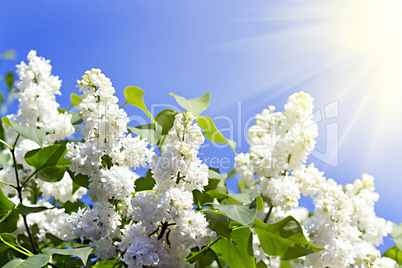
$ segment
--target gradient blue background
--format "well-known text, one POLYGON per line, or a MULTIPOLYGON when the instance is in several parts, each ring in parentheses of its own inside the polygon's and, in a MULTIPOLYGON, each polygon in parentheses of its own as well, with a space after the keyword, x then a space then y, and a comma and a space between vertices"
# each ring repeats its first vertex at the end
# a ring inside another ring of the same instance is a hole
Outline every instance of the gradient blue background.
MULTIPOLYGON (((326 6, 320 1, 258 1, 115 1, 11 1, 1 0, 0 5, 0 52, 13 48, 17 53, 17 60, 1 62, 0 73, 15 69, 14 65, 25 59, 30 49, 36 49, 39 55, 51 60, 54 75, 59 75, 62 82, 62 96, 57 97, 63 108, 70 104, 69 93, 79 93, 75 83, 85 71, 93 67, 99 68, 111 79, 122 103, 124 99, 123 91, 126 86, 135 85, 145 90, 145 104, 175 103, 169 92, 188 97, 199 97, 207 91, 211 93, 211 105, 204 114, 211 117, 226 116, 233 119, 234 138, 240 145, 236 152, 245 152, 249 150, 244 135, 244 124, 252 116, 270 105, 274 105, 281 111, 289 95, 300 90, 308 92, 314 97, 317 110, 322 110, 324 106, 335 101, 339 101, 339 117, 330 120, 339 125, 340 146, 338 156, 339 162, 335 168, 313 157, 308 160, 326 172, 326 178, 333 178, 340 183, 351 182, 366 172, 376 177, 376 189, 380 196, 376 209, 378 215, 398 223, 402 220, 402 209, 400 201, 401 183, 399 169, 402 165, 400 154, 402 134, 398 119, 401 114, 388 113, 387 105, 379 107, 375 94, 366 99, 367 78, 372 74, 365 69, 365 60, 349 58, 347 52, 342 58, 338 48, 339 37, 335 34, 329 34, 325 27, 325 19, 319 11, 326 6), (361 69, 364 74, 360 80, 351 80, 361 69), (305 7, 311 7, 308 14, 303 12, 305 7)), ((219 149, 211 147, 202 151, 205 156, 228 157, 233 162, 234 154, 229 148, 219 149)), ((319 122, 320 135, 316 149, 324 153, 326 145, 326 121, 319 122)), ((143 116, 140 110, 126 106, 129 115, 136 114, 143 116)), ((229 123, 224 120, 216 120, 219 128, 229 128, 229 123)), ((393 242, 388 239, 382 249, 390 247, 393 242)), ((16 108, 15 102, 8 112, 14 112, 16 108)), ((303 200, 302 204, 311 205, 309 201, 303 200)), ((232 188, 237 181, 231 179, 232 188)))

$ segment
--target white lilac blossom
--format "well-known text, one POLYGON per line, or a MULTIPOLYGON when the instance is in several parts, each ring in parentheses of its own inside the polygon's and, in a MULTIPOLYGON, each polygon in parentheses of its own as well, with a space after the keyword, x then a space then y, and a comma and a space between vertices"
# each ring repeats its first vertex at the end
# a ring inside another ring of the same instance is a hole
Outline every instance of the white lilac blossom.
POLYGON ((296 267, 346 267, 350 266, 357 267, 382 267, 377 265, 384 265, 384 267, 395 267, 395 262, 386 258, 382 258, 380 252, 374 247, 382 243, 382 238, 392 231, 392 224, 385 220, 376 216, 374 212, 374 203, 378 200, 378 196, 374 191, 373 177, 363 174, 363 180, 356 180, 353 185, 349 184, 345 186, 346 191, 334 181, 330 179, 324 184, 322 189, 314 199, 316 208, 313 216, 308 219, 306 223, 306 232, 310 241, 316 245, 324 248, 324 250, 310 255, 303 262, 293 266, 296 267))
POLYGON ((305 92, 296 93, 289 97, 288 102, 285 106, 285 112, 275 112, 275 107, 271 106, 267 109, 264 109, 261 114, 256 114, 256 124, 249 129, 249 140, 251 144, 249 153, 236 155, 235 163, 235 167, 238 172, 240 177, 245 183, 245 192, 249 192, 253 198, 261 194, 271 201, 271 205, 281 207, 284 212, 298 206, 298 200, 300 197, 300 193, 310 193, 314 191, 313 187, 319 187, 315 184, 323 178, 318 173, 313 182, 309 175, 303 176, 303 171, 307 172, 315 171, 314 166, 308 168, 305 164, 307 157, 314 148, 317 135, 317 125, 312 119, 313 107, 313 99, 305 92), (306 187, 310 187, 309 190, 305 190, 306 187), (300 183, 302 180, 304 184, 300 183))
POLYGON ((172 128, 169 132, 169 142, 164 149, 164 153, 160 156, 155 156, 154 162, 150 163, 151 168, 156 184, 152 191, 137 192, 131 202, 133 210, 133 225, 128 225, 123 232, 122 241, 116 243, 121 251, 124 252, 123 260, 130 268, 147 266, 162 267, 187 267, 188 265, 184 259, 190 252, 191 248, 204 246, 212 239, 216 239, 216 234, 208 228, 208 223, 202 213, 195 212, 192 207, 193 201, 192 191, 196 189, 203 191, 203 186, 208 185, 208 169, 206 165, 201 163, 197 156, 199 147, 205 141, 198 124, 193 124, 194 118, 191 113, 178 113, 176 117, 172 128))
POLYGON ((353 244, 358 241, 361 234, 357 227, 351 225, 351 219, 353 212, 353 206, 351 201, 343 191, 341 186, 338 185, 333 181, 329 179, 327 189, 314 199, 316 208, 313 216, 306 222, 306 228, 309 238, 315 245, 326 248, 323 251, 310 255, 308 259, 316 267, 346 267, 354 263, 353 255, 353 244))
MULTIPOLYGON (((51 74, 52 67, 50 61, 36 55, 36 51, 31 50, 28 55, 28 65, 24 62, 17 66, 17 73, 20 80, 14 83, 17 88, 14 92, 15 97, 19 100, 18 110, 16 114, 10 115, 8 117, 25 126, 35 127, 54 132, 45 137, 44 144, 51 144, 58 139, 62 139, 74 133, 74 129, 71 123, 71 119, 72 115, 66 112, 62 113, 58 112, 59 105, 56 100, 56 95, 61 95, 60 91, 61 83, 58 77, 51 74)), ((15 134, 8 133, 10 137, 15 137, 15 134)))
MULTIPOLYGON (((19 80, 15 82, 16 89, 13 92, 19 103, 17 112, 7 116, 11 119, 24 126, 38 128, 52 132, 43 139, 43 146, 51 145, 56 141, 67 137, 74 133, 74 128, 71 123, 71 119, 72 115, 66 112, 62 113, 58 111, 59 105, 56 100, 56 95, 60 95, 61 82, 58 77, 51 74, 52 67, 50 61, 36 55, 36 51, 30 51, 27 58, 29 63, 21 62, 17 67, 17 72, 19 80)), ((63 209, 56 208, 52 208, 44 211, 28 215, 27 220, 28 227, 34 224, 38 226, 38 237, 39 241, 47 240, 45 234, 50 233, 62 239, 71 239, 72 233, 66 220, 68 216, 63 209)), ((62 202, 70 201, 74 202, 85 194, 86 189, 81 187, 72 195, 72 181, 67 172, 64 176, 60 182, 54 183, 45 182, 36 178, 32 180, 39 188, 45 198, 52 197, 62 202)), ((16 162, 23 167, 18 169, 18 176, 20 181, 28 178, 35 170, 31 166, 27 164, 24 157, 27 152, 39 148, 38 144, 32 141, 20 136, 14 150, 16 162)), ((12 160, 10 156, 9 165, 0 171, 1 180, 5 181, 15 186, 17 182, 12 160)), ((14 143, 17 136, 16 132, 7 126, 3 125, 10 143, 14 143)), ((0 184, 3 191, 7 196, 12 196, 16 199, 17 191, 9 186, 0 184)), ((53 207, 44 199, 39 200, 37 204, 31 204, 25 199, 26 204, 34 206, 40 205, 48 207, 53 207)), ((20 228, 17 229, 16 233, 26 232, 21 216, 17 224, 20 228)), ((22 198, 30 197, 31 192, 23 189, 22 194, 22 198)), ((6 151, 1 153, 10 154, 6 151)))
POLYGON ((96 246, 95 253, 99 259, 106 260, 114 257, 117 253, 115 242, 120 236, 120 229, 123 219, 130 219, 132 210, 129 204, 135 189, 135 181, 139 176, 131 170, 141 166, 145 166, 154 156, 153 148, 149 149, 147 141, 127 134, 127 124, 129 120, 125 111, 118 106, 118 98, 114 95, 115 91, 109 79, 96 68, 86 72, 78 83, 83 94, 82 99, 78 106, 79 112, 84 124, 80 127, 80 131, 84 138, 84 142, 68 143, 65 157, 71 160, 72 164, 70 168, 75 174, 89 175, 88 192, 93 202, 97 202, 93 208, 80 209, 77 213, 73 213, 68 220, 72 225, 74 234, 82 239, 90 239, 91 245, 96 246))
POLYGON ((89 194, 92 200, 105 201, 112 199, 119 200, 131 197, 131 196, 134 191, 134 184, 135 180, 139 177, 136 173, 132 172, 128 167, 122 166, 113 166, 109 169, 101 169, 98 177, 92 177, 89 186, 89 194))
MULTIPOLYGON (((43 145, 51 145, 57 140, 67 137, 74 133, 74 128, 70 122, 72 115, 66 112, 62 113, 58 112, 59 105, 56 100, 56 95, 60 95, 61 82, 58 77, 51 74, 52 67, 50 61, 36 55, 36 51, 31 50, 27 57, 29 63, 21 62, 17 67, 17 73, 20 80, 15 82, 17 89, 13 91, 15 96, 19 102, 17 114, 8 115, 9 118, 24 126, 35 127, 52 132, 44 138, 43 145)), ((17 163, 22 165, 24 172, 20 173, 22 179, 34 171, 25 161, 24 157, 26 152, 40 147, 34 142, 20 136, 15 150, 15 154, 17 163)), ((4 180, 15 185, 16 181, 13 168, 6 168, 2 171, 4 180)), ((15 131, 4 125, 7 136, 10 140, 10 143, 13 143, 17 135, 15 131)), ((14 192, 7 186, 0 186, 8 193, 14 192)), ((63 185, 72 184, 71 180, 63 185)), ((49 184, 43 181, 42 185, 49 184)), ((86 191, 82 187, 81 192, 86 191)), ((62 193, 66 189, 61 189, 62 193)), ((53 193, 57 196, 57 192, 53 193)), ((10 158, 10 165, 12 163, 10 158)))
POLYGON ((133 138, 130 133, 127 136, 127 124, 129 120, 124 110, 118 107, 118 98, 114 96, 115 91, 110 80, 98 69, 93 69, 87 72, 78 83, 83 94, 82 99, 78 106, 80 115, 81 115, 84 123, 79 130, 84 137, 85 142, 71 143, 67 144, 68 152, 65 158, 71 159, 72 165, 70 168, 73 172, 91 176, 97 176, 102 165, 102 156, 108 155, 112 160, 113 164, 130 168, 135 167, 144 166, 153 156, 153 150, 147 148, 148 143, 138 137, 133 138))
POLYGON ((64 203, 68 201, 73 203, 77 200, 81 198, 87 191, 84 187, 80 187, 73 192, 72 180, 68 172, 65 172, 63 178, 57 182, 49 183, 39 180, 37 182, 40 190, 45 198, 49 199, 52 197, 64 203))
MULTIPOLYGON (((347 185, 343 188, 332 179, 326 180, 324 173, 319 171, 313 164, 306 165, 306 159, 315 146, 314 140, 317 135, 317 125, 312 120, 311 116, 313 112, 313 100, 307 93, 301 92, 292 95, 285 106, 285 112, 274 112, 275 107, 271 106, 260 114, 256 114, 256 124, 249 129, 249 139, 251 143, 249 152, 238 154, 235 159, 235 168, 244 183, 243 192, 247 192, 253 197, 260 195, 269 200, 265 210, 257 214, 258 217, 272 223, 282 219, 298 207, 298 201, 301 195, 312 197, 316 208, 312 216, 307 218, 304 211, 303 216, 302 227, 310 242, 325 249, 301 259, 296 263, 292 263, 294 267, 364 267, 395 267, 395 262, 386 258, 381 258, 380 252, 374 247, 382 243, 383 237, 389 234, 392 229, 392 223, 376 216, 374 209, 374 205, 379 196, 374 191, 373 177, 363 174, 363 179, 347 185), (270 212, 270 217, 265 218, 270 212)), ((262 250, 259 243, 258 236, 254 235, 253 246, 256 259, 272 267, 279 267, 275 258, 267 256, 262 250)))

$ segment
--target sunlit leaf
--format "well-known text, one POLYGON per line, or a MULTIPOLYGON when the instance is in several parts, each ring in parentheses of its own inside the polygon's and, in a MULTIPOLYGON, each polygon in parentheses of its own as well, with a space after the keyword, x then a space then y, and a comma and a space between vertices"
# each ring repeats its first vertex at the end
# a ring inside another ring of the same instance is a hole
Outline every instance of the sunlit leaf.
POLYGON ((124 93, 126 100, 124 104, 122 106, 126 104, 130 104, 139 108, 144 111, 149 118, 154 122, 154 120, 152 116, 146 107, 143 99, 144 93, 142 89, 138 87, 132 86, 128 86, 130 87, 125 88, 124 93))
POLYGON ((135 127, 127 127, 130 131, 141 137, 142 139, 146 139, 149 144, 151 145, 155 145, 159 140, 161 136, 162 128, 159 124, 145 124, 147 125, 143 125, 135 127))
POLYGON ((399 248, 395 246, 396 247, 391 248, 384 252, 383 256, 389 258, 390 258, 394 260, 400 265, 402 265, 402 253, 400 249, 399 251, 399 248))
POLYGON ((198 125, 201 127, 206 138, 216 143, 227 143, 232 149, 235 152, 236 143, 233 140, 227 139, 222 135, 216 127, 212 119, 208 117, 203 116, 199 116, 196 121, 197 121, 198 125))
POLYGON ((257 210, 257 206, 254 201, 252 203, 244 205, 229 205, 213 204, 218 210, 222 212, 230 218, 244 225, 251 223, 254 219, 256 215, 257 210))
POLYGON ((192 113, 195 117, 196 116, 200 115, 208 106, 210 101, 210 96, 209 91, 202 96, 197 98, 190 99, 186 99, 183 97, 170 93, 176 100, 178 104, 182 107, 187 111, 192 113))
POLYGON ((72 93, 70 94, 71 106, 76 107, 78 107, 78 104, 82 101, 82 97, 74 93, 72 93))

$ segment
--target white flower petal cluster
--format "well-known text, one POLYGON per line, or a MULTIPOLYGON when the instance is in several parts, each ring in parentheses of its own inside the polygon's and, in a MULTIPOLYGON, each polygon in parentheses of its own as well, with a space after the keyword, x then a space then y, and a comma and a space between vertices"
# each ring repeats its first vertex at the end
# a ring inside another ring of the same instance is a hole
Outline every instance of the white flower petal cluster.
POLYGON ((160 156, 155 156, 155 161, 150 164, 156 184, 152 191, 137 192, 131 202, 133 210, 133 225, 128 225, 123 232, 122 241, 118 243, 120 251, 124 252, 123 261, 130 267, 152 266, 157 267, 187 267, 188 265, 184 259, 190 252, 191 248, 204 246, 212 239, 216 239, 216 234, 208 228, 208 223, 202 213, 197 213, 192 209, 193 199, 192 191, 196 189, 203 191, 203 186, 208 185, 208 169, 206 165, 201 163, 197 156, 198 150, 204 139, 199 126, 193 123, 195 117, 190 113, 181 113, 176 115, 173 127, 169 132, 169 142, 164 149, 164 153, 160 156))
POLYGON ((51 183, 46 182, 39 180, 37 182, 40 190, 45 198, 49 199, 52 197, 64 203, 68 201, 73 203, 77 200, 81 198, 87 191, 85 187, 80 187, 73 193, 73 183, 71 178, 68 172, 65 172, 63 177, 60 181, 51 183))
MULTIPOLYGON (((73 134, 75 130, 71 123, 72 114, 58 112, 59 105, 56 100, 56 95, 60 95, 61 82, 58 77, 51 74, 52 67, 49 60, 37 56, 36 51, 31 50, 27 57, 29 63, 21 62, 17 67, 17 73, 20 80, 15 82, 17 89, 13 92, 19 102, 17 114, 8 115, 9 118, 24 126, 34 127, 53 132, 45 137, 43 143, 47 145, 53 144, 56 140, 63 139, 73 134)), ((15 150, 16 159, 17 163, 22 164, 25 172, 20 174, 19 178, 23 178, 33 172, 33 168, 25 162, 24 155, 29 151, 40 147, 33 141, 20 137, 15 150)), ((14 167, 6 168, 2 171, 4 180, 15 185, 14 167)), ((16 132, 7 126, 4 126, 11 143, 14 142, 17 135, 16 132)), ((1 186, 4 192, 17 194, 7 186, 1 186)), ((45 187, 52 188, 51 183, 39 182, 45 187)), ((53 193, 47 193, 47 195, 52 195, 57 199, 58 192, 53 193)), ((63 186, 70 187, 72 182, 70 179, 70 185, 64 182, 63 186)), ((61 192, 68 192, 68 189, 59 188, 61 192)), ((81 192, 86 190, 82 187, 81 192)), ((77 195, 77 198, 81 197, 77 195)))
POLYGON ((52 67, 50 61, 36 55, 36 51, 31 50, 28 55, 28 65, 24 62, 17 66, 17 73, 20 79, 14 83, 17 89, 14 93, 15 97, 19 100, 18 110, 17 114, 11 115, 8 117, 25 126, 35 127, 54 132, 53 134, 49 134, 44 140, 44 144, 51 144, 58 139, 62 139, 74 133, 74 129, 71 123, 72 114, 58 112, 59 105, 56 100, 56 95, 61 95, 60 91, 61 83, 58 77, 51 74, 52 67))
POLYGON ((130 198, 134 190, 134 184, 135 180, 139 177, 136 173, 132 172, 128 167, 122 166, 117 166, 113 165, 110 169, 101 169, 99 175, 96 180, 91 176, 91 181, 89 185, 89 194, 92 200, 104 201, 108 201, 110 199, 121 200, 126 198, 130 198))
POLYGON ((375 247, 382 243, 383 237, 389 234, 392 230, 392 224, 384 219, 377 217, 374 211, 374 204, 378 199, 378 195, 374 191, 374 178, 364 173, 362 180, 356 180, 353 184, 349 184, 344 187, 337 185, 335 181, 329 180, 324 184, 325 186, 318 194, 314 200, 316 207, 314 214, 306 223, 306 231, 313 244, 325 248, 324 250, 308 256, 308 262, 314 267, 345 267, 352 266, 357 268, 364 267, 382 267, 375 265, 384 263, 385 267, 395 267, 395 262, 386 258, 381 258, 381 254, 375 247))
MULTIPOLYGON (((44 199, 39 200, 37 204, 33 204, 25 198, 22 203, 27 206, 34 207, 41 206, 49 208, 49 209, 40 212, 32 213, 27 216, 27 223, 30 228, 34 225, 37 225, 39 232, 38 230, 37 236, 40 241, 49 241, 46 237, 46 233, 50 233, 59 238, 63 240, 69 240, 74 238, 74 236, 69 223, 67 222, 68 214, 66 213, 64 208, 58 208, 54 207, 48 202, 44 199)), ((22 217, 21 215, 17 225, 17 229, 14 233, 15 235, 22 234, 27 235, 22 217)), ((11 199, 16 205, 19 203, 19 199, 16 196, 11 199)))
POLYGON ((315 146, 315 139, 318 134, 317 129, 317 125, 312 119, 313 107, 313 99, 307 94, 303 92, 298 92, 289 97, 288 102, 285 106, 285 112, 275 112, 275 107, 271 106, 267 109, 264 109, 261 114, 256 114, 256 124, 249 129, 250 151, 245 154, 242 153, 237 155, 235 161, 235 167, 240 177, 245 182, 246 188, 242 191, 249 192, 252 197, 262 195, 272 201, 270 205, 281 207, 281 211, 285 212, 293 208, 298 206, 298 201, 300 197, 300 192, 304 195, 314 195, 321 182, 325 180, 319 172, 312 166, 307 166, 304 164, 308 156, 315 146), (311 174, 315 172, 317 173, 313 180, 311 174))
MULTIPOLYGON (((289 97, 288 102, 285 106, 285 112, 274 112, 275 107, 271 106, 260 114, 256 114, 256 124, 249 129, 249 139, 251 143, 249 152, 238 154, 235 160, 235 168, 246 187, 242 191, 247 192, 253 197, 261 195, 268 200, 268 206, 272 206, 271 214, 268 223, 275 222, 290 214, 298 205, 298 201, 301 195, 313 197, 316 208, 313 215, 306 220, 303 229, 312 243, 325 249, 307 257, 294 264, 294 267, 374 267, 376 263, 392 263, 382 257, 375 247, 382 243, 382 238, 392 231, 392 224, 376 216, 374 209, 374 205, 379 196, 374 192, 373 178, 367 175, 363 175, 363 179, 347 185, 343 188, 331 179, 326 180, 324 173, 319 171, 313 164, 305 165, 306 159, 314 148, 317 135, 317 125, 311 118, 313 111, 313 100, 307 93, 301 92, 289 97)), ((272 257, 268 258, 259 246, 258 237, 255 237, 254 250, 257 254, 257 259, 272 266, 272 257)), ((268 209, 256 215, 263 220, 268 213, 268 209)))
POLYGON ((310 255, 308 259, 315 267, 346 267, 354 263, 353 244, 357 242, 361 233, 356 226, 351 226, 351 219, 353 212, 352 202, 343 191, 341 186, 338 185, 333 181, 329 179, 327 189, 319 194, 315 199, 315 203, 316 209, 313 216, 306 222, 306 229, 311 242, 317 246, 325 248, 323 251, 310 255))
POLYGON ((98 69, 92 69, 91 71, 87 71, 79 82, 80 89, 83 93, 82 100, 78 105, 79 113, 82 117, 84 123, 79 130, 84 137, 85 142, 71 143, 67 144, 68 152, 65 158, 71 159, 72 165, 70 168, 73 172, 91 176, 98 175, 102 162, 102 157, 108 155, 112 160, 113 164, 130 168, 134 167, 143 166, 151 159, 154 154, 152 149, 147 148, 148 143, 138 137, 134 138, 127 134, 127 124, 129 120, 125 111, 118 106, 118 98, 114 95, 115 91, 110 80, 98 69))
POLYGON ((377 246, 383 243, 383 237, 388 235, 392 230, 392 223, 382 218, 376 216, 374 209, 374 203, 379 200, 379 195, 374 192, 374 178, 367 174, 363 174, 362 180, 359 179, 355 180, 354 184, 348 184, 345 186, 346 192, 353 204, 354 212, 352 216, 352 224, 358 227, 363 234, 361 238, 375 246, 377 246))
POLYGON ((84 137, 84 142, 68 143, 65 157, 73 162, 69 169, 75 173, 89 176, 88 192, 93 202, 97 202, 93 208, 81 209, 76 213, 72 213, 69 221, 72 225, 74 234, 82 239, 86 238, 91 240, 91 245, 96 246, 95 253, 99 259, 106 260, 116 256, 117 250, 115 243, 121 234, 122 221, 129 217, 132 210, 129 205, 130 201, 135 190, 135 181, 139 176, 131 170, 140 166, 146 166, 149 161, 153 159, 153 148, 149 149, 147 141, 127 134, 127 124, 129 120, 125 111, 118 106, 118 98, 114 96, 115 91, 110 81, 98 68, 87 72, 78 83, 83 94, 82 99, 78 107, 83 120, 83 124, 80 129, 81 133, 84 137))

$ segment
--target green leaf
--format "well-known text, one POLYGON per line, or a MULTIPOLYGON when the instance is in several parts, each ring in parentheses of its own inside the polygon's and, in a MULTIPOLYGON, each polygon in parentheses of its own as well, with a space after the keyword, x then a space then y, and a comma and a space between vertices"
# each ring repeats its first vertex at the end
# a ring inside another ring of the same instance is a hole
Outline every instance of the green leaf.
POLYGON ((0 219, 4 219, 2 218, 11 212, 14 208, 15 206, 14 202, 11 201, 6 197, 0 187, 0 219))
POLYGON ((13 256, 14 255, 12 249, 3 243, 0 242, 0 267, 4 267, 4 266, 13 256))
POLYGON ((247 193, 231 194, 227 194, 219 192, 215 190, 210 190, 206 192, 210 195, 210 196, 219 200, 225 199, 226 198, 233 199, 233 200, 243 204, 247 203, 251 203, 251 200, 248 194, 247 193))
POLYGON ((199 116, 196 121, 197 121, 198 125, 203 129, 203 132, 206 138, 213 142, 218 143, 227 143, 232 149, 235 152, 236 143, 233 140, 227 139, 222 135, 216 127, 212 119, 208 117, 203 116, 199 116))
POLYGON ((156 182, 152 176, 152 173, 150 169, 146 172, 145 177, 141 177, 135 180, 135 188, 136 192, 153 189, 154 186, 156 182))
POLYGON ((83 121, 82 117, 79 114, 79 112, 73 114, 71 119, 71 123, 75 129, 77 132, 77 130, 82 123, 83 121))
POLYGON ((79 248, 67 249, 51 248, 47 248, 42 251, 47 255, 59 254, 62 255, 74 255, 80 258, 84 265, 86 265, 88 258, 89 254, 92 252, 93 248, 91 247, 83 247, 79 248))
MULTIPOLYGON (((1 140, 5 140, 6 139, 4 130, 3 125, 0 121, 0 138, 1 140)), ((1 150, 5 149, 4 144, 0 143, 0 150, 1 150)))
POLYGON ((384 252, 383 256, 389 258, 390 258, 396 261, 400 265, 402 265, 402 253, 396 246, 392 248, 391 248, 384 252))
POLYGON ((46 233, 46 238, 50 240, 53 244, 54 246, 58 246, 62 244, 63 242, 64 244, 64 241, 56 236, 50 233, 46 233))
POLYGON ((402 249, 402 224, 398 225, 394 224, 393 227, 393 229, 391 233, 393 239, 396 245, 399 249, 402 249))
POLYGON ((73 203, 69 201, 66 202, 61 206, 67 211, 65 212, 71 214, 71 212, 77 212, 79 208, 85 207, 86 205, 82 202, 78 200, 77 201, 73 203))
POLYGON ((256 264, 256 268, 268 268, 268 266, 262 261, 261 261, 256 264))
POLYGON ((161 136, 162 128, 159 124, 145 124, 147 125, 143 125, 135 127, 136 128, 131 127, 127 127, 130 131, 141 137, 142 139, 146 139, 149 144, 153 145, 157 144, 161 136))
POLYGON ((184 97, 178 96, 172 93, 169 94, 174 97, 179 105, 185 109, 186 111, 191 112, 194 116, 198 116, 199 115, 208 107, 210 100, 210 96, 209 91, 202 96, 197 98, 191 99, 185 99, 184 97))
POLYGON ((157 123, 161 126, 162 126, 162 135, 167 135, 169 130, 173 127, 173 122, 174 124, 175 117, 178 113, 176 111, 169 109, 165 109, 156 115, 155 119, 157 123))
POLYGON ((229 227, 229 223, 230 223, 229 219, 225 214, 221 212, 208 209, 204 210, 202 210, 202 213, 204 213, 208 222, 209 222, 209 228, 217 233, 217 234, 227 238, 230 239, 231 235, 231 230, 229 227))
POLYGON ((5 265, 4 264, 3 268, 11 268, 16 267, 23 262, 24 262, 24 260, 17 258, 15 259, 14 259, 9 262, 5 265))
POLYGON ((16 132, 22 136, 35 142, 41 147, 42 147, 44 137, 48 134, 51 133, 46 131, 32 127, 29 127, 23 126, 12 120, 7 117, 4 117, 1 119, 3 123, 14 129, 16 132))
POLYGON ((7 263, 3 268, 37 268, 44 267, 50 260, 51 256, 47 255, 41 255, 35 255, 31 256, 24 260, 20 259, 15 259, 7 263))
POLYGON ((215 178, 221 180, 225 180, 227 178, 227 174, 225 173, 221 174, 219 173, 219 169, 215 170, 217 169, 213 168, 209 167, 208 172, 208 178, 215 178))
POLYGON ((78 107, 78 104, 82 101, 82 97, 74 93, 72 93, 70 94, 71 106, 76 107, 78 107))
POLYGON ((54 182, 58 181, 62 179, 64 175, 66 166, 70 166, 71 164, 70 160, 65 159, 64 156, 67 150, 64 144, 56 144, 38 149, 32 150, 25 154, 25 161, 30 165, 36 168, 36 175, 41 179, 48 182, 54 182))
POLYGON ((2 243, 9 247, 13 250, 17 252, 21 253, 27 256, 33 255, 32 253, 20 245, 19 244, 16 237, 12 234, 8 233, 4 233, 0 234, 0 243, 2 243))
POLYGON ((230 218, 244 225, 247 225, 253 221, 256 215, 257 210, 257 206, 253 203, 248 204, 244 205, 229 205, 213 204, 217 209, 225 214, 230 218))
POLYGON ((10 232, 8 233, 14 232, 17 228, 17 223, 19 219, 19 215, 12 210, 11 209, 0 221, 0 228, 1 232, 10 232))
POLYGON ((81 174, 74 175, 74 171, 73 173, 70 169, 67 169, 68 174, 69 172, 70 177, 74 183, 78 185, 83 187, 88 188, 89 182, 89 176, 81 174))
POLYGON ((253 249, 252 238, 252 231, 248 228, 241 228, 233 231, 230 241, 224 237, 211 246, 212 250, 221 255, 221 259, 230 267, 236 267, 243 268, 256 267, 253 249))
POLYGON ((110 268, 114 267, 114 266, 116 262, 115 260, 103 261, 98 260, 92 267, 99 268, 110 268))
POLYGON ((132 86, 128 86, 130 87, 125 88, 124 93, 126 100, 126 101, 122 106, 126 104, 130 104, 139 108, 145 112, 148 117, 153 121, 151 122, 155 122, 155 121, 150 113, 147 109, 145 105, 143 97, 144 93, 142 89, 138 87, 132 86))
POLYGON ((257 218, 255 220, 253 227, 260 241, 261 246, 265 253, 272 256, 278 256, 285 260, 301 257, 322 250, 322 248, 319 248, 307 241, 306 237, 304 236, 303 231, 299 222, 291 216, 289 216, 284 219, 274 224, 266 224, 257 218))
POLYGON ((25 216, 32 213, 36 213, 39 212, 49 209, 49 208, 42 206, 34 207, 26 206, 20 203, 14 210, 15 213, 25 216))
POLYGON ((16 54, 14 50, 10 49, 5 52, 1 54, 0 55, 0 59, 14 60, 16 56, 16 54))
POLYGON ((12 72, 8 72, 6 76, 5 77, 5 82, 7 86, 8 91, 10 92, 12 89, 14 81, 14 73, 12 72))
POLYGON ((193 249, 193 251, 189 257, 185 260, 190 263, 197 262, 195 265, 195 267, 210 267, 209 264, 214 261, 216 256, 215 252, 210 249, 209 244, 200 250, 195 252, 194 251, 196 249, 193 249))
POLYGON ((253 202, 256 206, 257 207, 257 211, 262 211, 264 208, 264 202, 262 197, 261 196, 257 196, 253 202))

